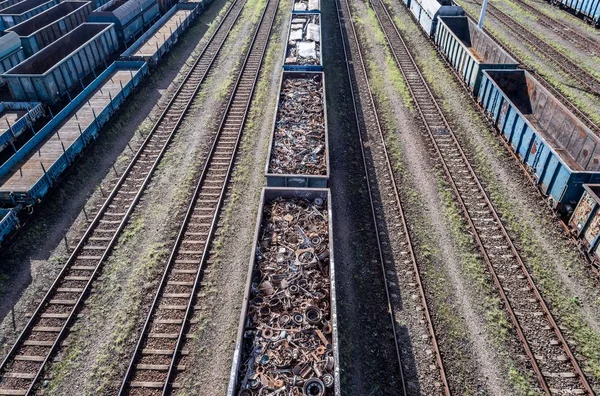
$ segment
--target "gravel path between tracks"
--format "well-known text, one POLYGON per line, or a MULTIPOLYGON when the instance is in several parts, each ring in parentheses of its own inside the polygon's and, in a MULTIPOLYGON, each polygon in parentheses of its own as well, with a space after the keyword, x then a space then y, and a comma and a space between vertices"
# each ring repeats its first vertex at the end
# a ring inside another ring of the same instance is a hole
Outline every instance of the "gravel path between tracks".
POLYGON ((507 371, 509 363, 502 358, 508 351, 493 341, 495 337, 486 324, 484 307, 480 303, 483 293, 472 287, 463 270, 467 264, 464 251, 455 237, 441 198, 436 173, 431 171, 434 164, 415 119, 416 114, 408 93, 391 55, 384 45, 385 41, 374 14, 363 2, 354 2, 355 13, 364 17, 356 20, 361 27, 363 48, 369 48, 367 60, 378 67, 370 67, 370 79, 386 129, 395 132, 394 137, 387 139, 390 150, 396 160, 397 178, 401 177, 399 186, 422 270, 422 276, 436 328, 447 374, 452 390, 457 394, 510 394, 514 392, 507 378, 498 374, 507 371))
MULTIPOLYGON (((527 67, 535 70, 549 83, 557 89, 564 95, 577 107, 598 125, 600 121, 600 102, 597 96, 583 90, 580 83, 564 72, 555 64, 536 49, 531 47, 500 24, 495 17, 488 13, 486 18, 485 27, 501 42, 509 48, 527 67)), ((599 63, 593 61, 587 52, 567 45, 563 52, 568 55, 577 64, 598 75, 599 63)), ((462 6, 473 15, 479 15, 480 6, 472 0, 458 0, 457 3, 462 6)), ((552 33, 544 30, 536 23, 536 30, 544 31, 542 37, 547 37, 546 42, 551 44, 563 42, 552 33)), ((520 22, 525 18, 525 10, 520 10, 516 13, 520 22)), ((534 25, 526 25, 530 28, 534 25)), ((506 5, 500 7, 504 9, 506 5)))
MULTIPOLYGON (((189 195, 193 187, 191 181, 205 157, 204 153, 208 145, 207 132, 215 127, 240 60, 240 53, 247 40, 254 19, 247 14, 255 12, 251 10, 243 15, 225 45, 223 54, 216 69, 230 71, 211 74, 192 107, 192 113, 184 121, 182 128, 170 147, 118 244, 83 311, 83 316, 75 326, 58 364, 54 364, 45 385, 51 394, 72 394, 74 389, 81 393, 114 392, 114 387, 127 363, 147 308, 162 270, 162 262, 172 243, 189 195)), ((208 37, 207 30, 219 12, 223 12, 227 6, 225 1, 216 1, 183 38, 173 52, 155 72, 145 88, 140 91, 111 124, 108 131, 131 131, 111 155, 100 151, 97 156, 106 155, 114 162, 117 174, 126 166, 132 153, 141 142, 139 131, 146 132, 161 111, 154 104, 160 99, 163 108, 168 99, 166 92, 172 93, 176 82, 180 82, 184 73, 191 64, 189 56, 203 46, 208 37)), ((16 307, 17 330, 24 325, 26 319, 22 313, 31 311, 66 259, 64 245, 58 247, 67 224, 53 230, 57 240, 51 243, 43 239, 44 233, 36 235, 44 244, 44 255, 50 259, 39 264, 44 267, 44 278, 34 276, 33 281, 16 307), (48 265, 53 265, 53 271, 48 271, 48 265)), ((85 157, 77 170, 89 166, 85 175, 98 184, 103 176, 102 189, 109 192, 115 179, 108 160, 101 176, 89 177, 102 168, 85 157)), ((91 217, 102 199, 97 187, 90 198, 88 193, 82 197, 78 206, 73 205, 71 217, 75 217, 89 196, 86 213, 91 217)), ((82 232, 85 226, 85 215, 80 213, 69 231, 69 239, 82 232)), ((9 316, 3 325, 4 334, 10 344, 13 335, 9 316)), ((67 185, 56 190, 53 194, 71 195, 67 185)), ((32 225, 32 232, 44 225, 32 225)), ((20 244, 15 243, 11 248, 18 248, 20 244)), ((55 203, 50 197, 48 205, 55 203)))
POLYGON ((567 338, 573 344, 577 344, 576 354, 593 384, 598 383, 600 355, 599 309, 600 293, 597 280, 586 263, 578 254, 575 248, 565 236, 561 226, 529 180, 524 175, 516 160, 512 158, 480 114, 471 105, 468 97, 442 62, 434 56, 434 50, 412 21, 398 20, 409 16, 408 11, 395 0, 390 0, 393 10, 400 17, 395 20, 405 35, 411 37, 409 44, 418 55, 417 60, 426 77, 433 85, 435 94, 442 99, 442 108, 447 112, 459 139, 499 212, 517 246, 520 250, 541 291, 567 338))

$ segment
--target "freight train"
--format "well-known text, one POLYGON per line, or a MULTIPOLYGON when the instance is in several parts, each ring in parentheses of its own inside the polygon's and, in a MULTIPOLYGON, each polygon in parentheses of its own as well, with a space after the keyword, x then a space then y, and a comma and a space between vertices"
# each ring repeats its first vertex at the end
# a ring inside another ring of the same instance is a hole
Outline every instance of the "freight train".
POLYGON ((148 73, 177 41, 179 37, 212 0, 176 4, 173 0, 134 0, 58 1, 25 0, 0 8, 0 28, 4 34, 0 40, 0 85, 5 85, 13 101, 0 103, 0 183, 0 243, 20 224, 18 212, 39 202, 89 144, 99 136, 102 128, 112 117, 148 73))
POLYGON ((550 3, 566 10, 581 18, 586 22, 595 27, 600 29, 600 0, 546 0, 550 3))
POLYGON ((518 62, 484 31, 465 15, 461 8, 451 3, 432 0, 403 0, 424 32, 431 38, 442 57, 449 63, 465 88, 469 91, 483 112, 516 156, 530 173, 540 192, 548 198, 548 202, 573 229, 582 246, 590 257, 600 262, 600 248, 596 254, 600 241, 600 138, 572 113, 529 72, 521 68, 518 62))

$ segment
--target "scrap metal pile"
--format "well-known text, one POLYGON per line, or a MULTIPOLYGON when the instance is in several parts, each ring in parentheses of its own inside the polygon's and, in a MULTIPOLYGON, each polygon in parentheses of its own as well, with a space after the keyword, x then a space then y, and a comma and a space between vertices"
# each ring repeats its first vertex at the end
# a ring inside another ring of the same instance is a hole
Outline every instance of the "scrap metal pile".
POLYGON ((330 315, 329 241, 327 209, 322 199, 318 198, 312 200, 279 198, 266 204, 257 249, 245 329, 239 396, 264 395, 300 395, 321 396, 334 393, 334 361, 330 315))
POLYGON ((314 11, 319 10, 319 0, 295 0, 294 3, 294 7, 293 11, 297 12, 298 11, 314 11))
POLYGON ((291 21, 290 33, 285 64, 306 65, 320 65, 320 38, 319 15, 294 15, 291 21))
POLYGON ((272 151, 269 163, 269 173, 282 174, 299 174, 322 175, 327 174, 325 150, 325 126, 323 88, 321 76, 306 77, 311 74, 294 75, 284 74, 282 84, 278 109, 276 117, 272 151))

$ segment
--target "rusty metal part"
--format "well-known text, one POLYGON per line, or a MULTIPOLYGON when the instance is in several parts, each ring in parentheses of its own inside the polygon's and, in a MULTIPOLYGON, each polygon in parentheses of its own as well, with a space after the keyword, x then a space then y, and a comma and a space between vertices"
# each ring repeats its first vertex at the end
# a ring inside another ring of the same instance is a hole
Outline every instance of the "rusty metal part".
POLYGON ((187 211, 171 254, 165 266, 165 270, 121 386, 119 395, 134 394, 153 394, 160 388, 162 396, 169 394, 176 386, 171 382, 176 370, 183 371, 178 363, 182 355, 182 345, 190 325, 190 320, 201 284, 202 274, 224 201, 229 180, 256 85, 279 4, 278 0, 271 0, 266 4, 245 58, 207 160, 187 211))
POLYGON ((593 395, 593 391, 532 278, 520 255, 458 141, 405 43, 385 5, 379 0, 370 0, 371 4, 381 26, 391 51, 411 93, 425 130, 445 172, 497 289, 542 389, 549 395, 551 388, 563 392, 578 391, 593 395))
POLYGON ((278 198, 265 204, 250 289, 249 303, 244 330, 242 353, 242 366, 238 373, 239 394, 250 395, 273 394, 323 396, 334 383, 335 362, 330 310, 331 288, 329 269, 329 225, 327 209, 322 199, 278 198))
POLYGON ((305 74, 284 73, 275 123, 273 142, 269 164, 269 173, 282 174, 300 174, 323 175, 327 173, 326 154, 326 136, 324 106, 324 89, 320 74, 303 73, 305 74))
MULTIPOLYGON (((414 281, 419 296, 423 321, 425 321, 435 360, 435 368, 438 369, 443 395, 450 396, 451 393, 438 344, 434 325, 432 320, 420 274, 420 269, 413 250, 412 243, 394 175, 393 170, 382 129, 376 109, 359 43, 352 19, 352 14, 350 6, 347 0, 336 0, 336 6, 342 37, 346 36, 350 49, 346 45, 346 40, 343 40, 346 64, 352 95, 356 123, 359 130, 358 136, 361 143, 362 155, 374 224, 376 230, 375 235, 378 242, 379 258, 385 283, 391 322, 396 335, 394 312, 386 274, 385 262, 393 262, 393 254, 383 248, 380 238, 386 228, 386 224, 381 224, 377 221, 384 218, 381 208, 375 204, 373 189, 377 183, 374 165, 369 166, 366 160, 366 153, 367 149, 362 134, 367 134, 371 124, 377 138, 369 138, 369 151, 376 154, 372 156, 381 160, 387 170, 384 183, 390 186, 395 202, 395 209, 400 220, 401 227, 396 228, 393 232, 401 232, 406 242, 406 250, 410 259, 406 261, 412 271, 414 281), (342 20, 348 20, 351 27, 351 34, 346 35, 343 26, 342 20), (367 99, 362 100, 358 89, 361 84, 365 87, 367 99), (350 59, 348 55, 350 51, 357 55, 357 59, 350 59)), ((395 338, 400 373, 403 375, 401 360, 397 337, 395 338)), ((402 377, 402 394, 407 395, 405 381, 402 377)))
POLYGON ((176 134, 183 117, 199 89, 245 4, 245 0, 240 0, 232 4, 172 98, 100 209, 47 293, 44 297, 0 366, 0 390, 13 390, 15 394, 30 394, 50 358, 59 348, 60 343, 67 334, 93 283, 119 237, 165 152, 169 143, 176 134), (35 346, 35 352, 31 352, 31 346, 35 346))

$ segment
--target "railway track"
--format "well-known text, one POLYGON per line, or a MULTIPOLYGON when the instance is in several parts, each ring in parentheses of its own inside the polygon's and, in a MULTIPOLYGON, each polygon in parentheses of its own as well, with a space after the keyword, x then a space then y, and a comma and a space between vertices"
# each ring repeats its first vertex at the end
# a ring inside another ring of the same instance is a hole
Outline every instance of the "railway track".
POLYGON ((514 0, 523 8, 537 17, 537 22, 549 29, 553 31, 567 41, 585 51, 589 51, 591 55, 600 56, 600 45, 597 41, 586 36, 578 32, 560 20, 552 18, 528 3, 524 0, 514 0))
POLYGON ((245 4, 245 0, 237 0, 232 4, 179 87, 164 109, 151 130, 92 221, 59 274, 0 365, 0 395, 26 395, 31 394, 45 367, 59 348, 61 342, 67 334, 93 283, 114 246, 174 136, 184 116, 210 70, 245 4))
POLYGON ((411 93, 426 135, 438 157, 485 263, 493 280, 542 390, 547 394, 594 394, 587 380, 549 309, 537 288, 519 253, 463 151, 429 87, 395 25, 385 5, 379 0, 370 0, 371 4, 380 23, 390 49, 401 71, 411 93))
POLYGON ((181 348, 188 330, 199 290, 204 266, 210 253, 209 249, 217 224, 242 132, 279 4, 278 0, 269 0, 263 12, 259 25, 255 32, 247 55, 240 72, 221 124, 184 219, 172 252, 166 264, 164 273, 120 389, 119 395, 141 395, 168 394, 180 385, 172 382, 176 372, 185 370, 184 366, 178 364, 182 355, 188 354, 181 348))
POLYGON ((438 344, 435 330, 427 302, 425 291, 421 280, 420 271, 413 249, 412 243, 395 179, 383 132, 378 117, 358 39, 352 20, 352 13, 347 0, 335 0, 339 20, 348 75, 362 151, 362 156, 373 217, 380 261, 385 284, 389 311, 393 329, 400 374, 402 375, 402 395, 408 395, 402 362, 401 350, 397 336, 395 312, 402 303, 399 297, 390 292, 390 282, 386 274, 390 272, 394 273, 411 274, 412 279, 407 280, 419 297, 417 312, 421 312, 418 319, 423 325, 423 334, 427 334, 432 354, 424 368, 429 376, 435 378, 429 385, 439 381, 441 387, 433 392, 450 396, 451 393, 438 344), (394 234, 402 241, 401 252, 394 252, 390 244, 381 241, 387 230, 385 222, 386 214, 383 209, 381 195, 393 196, 393 218, 398 221, 399 226, 394 229, 394 234), (345 33, 344 24, 350 26, 349 32, 345 33), (385 190, 380 192, 378 183, 384 186, 385 190), (384 169, 383 174, 378 174, 377 169, 384 169), (348 54, 354 54, 356 58, 352 57, 348 54))

